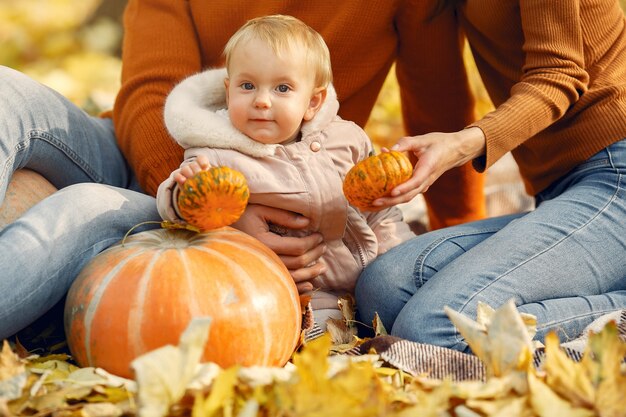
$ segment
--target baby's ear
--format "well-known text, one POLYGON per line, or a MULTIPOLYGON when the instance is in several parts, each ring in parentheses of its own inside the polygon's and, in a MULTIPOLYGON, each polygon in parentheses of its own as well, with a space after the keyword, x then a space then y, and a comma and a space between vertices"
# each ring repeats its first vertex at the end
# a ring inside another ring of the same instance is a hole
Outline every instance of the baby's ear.
POLYGON ((309 121, 315 116, 322 106, 326 98, 327 94, 327 87, 317 87, 313 92, 313 94, 310 100, 309 105, 303 117, 303 121, 309 121))

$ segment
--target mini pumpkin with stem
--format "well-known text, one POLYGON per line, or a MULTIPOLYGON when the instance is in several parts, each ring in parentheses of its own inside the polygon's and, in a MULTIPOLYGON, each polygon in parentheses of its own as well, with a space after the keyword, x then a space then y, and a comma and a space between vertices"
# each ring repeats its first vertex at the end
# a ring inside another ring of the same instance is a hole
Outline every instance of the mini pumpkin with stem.
POLYGON ((179 213, 186 222, 202 231, 207 231, 227 226, 237 221, 244 212, 250 195, 245 176, 240 172, 225 166, 216 166, 199 172, 186 180, 180 190, 177 200, 179 213))

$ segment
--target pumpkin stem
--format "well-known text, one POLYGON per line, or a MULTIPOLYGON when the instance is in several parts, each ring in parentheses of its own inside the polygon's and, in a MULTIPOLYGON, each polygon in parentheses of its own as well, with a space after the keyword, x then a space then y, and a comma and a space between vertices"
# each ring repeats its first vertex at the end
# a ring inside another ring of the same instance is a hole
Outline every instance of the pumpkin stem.
POLYGON ((122 240, 121 245, 123 247, 127 238, 132 231, 136 229, 136 228, 146 224, 161 224, 164 222, 154 221, 144 221, 133 226, 127 231, 122 240))
POLYGON ((189 224, 184 223, 178 223, 166 220, 165 220, 161 222, 160 223, 161 227, 165 229, 181 229, 188 230, 194 232, 199 233, 201 232, 200 228, 197 227, 189 224))
POLYGON ((125 242, 127 238, 136 228, 146 224, 160 224, 161 228, 168 229, 183 229, 192 231, 198 233, 200 232, 200 229, 194 226, 186 224, 182 224, 173 222, 171 221, 165 220, 163 221, 147 221, 141 222, 135 225, 128 230, 122 239, 121 246, 124 246, 125 242))

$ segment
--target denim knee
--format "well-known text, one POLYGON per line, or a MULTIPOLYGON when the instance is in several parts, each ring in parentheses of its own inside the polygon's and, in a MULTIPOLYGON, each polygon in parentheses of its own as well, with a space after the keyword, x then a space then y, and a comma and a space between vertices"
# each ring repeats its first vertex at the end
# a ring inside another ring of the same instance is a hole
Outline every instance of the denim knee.
POLYGON ((469 352, 469 347, 456 328, 449 319, 444 309, 446 306, 451 307, 454 292, 452 288, 443 294, 439 293, 428 292, 421 289, 418 297, 413 297, 404 307, 398 315, 390 332, 391 335, 415 342, 434 345, 465 352, 469 352))

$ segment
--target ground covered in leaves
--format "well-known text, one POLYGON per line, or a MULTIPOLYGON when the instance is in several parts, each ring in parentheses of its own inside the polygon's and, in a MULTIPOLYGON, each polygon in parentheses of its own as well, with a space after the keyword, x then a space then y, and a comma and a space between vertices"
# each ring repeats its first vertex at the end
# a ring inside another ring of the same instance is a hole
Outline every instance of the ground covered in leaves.
POLYGON ((506 305, 496 310, 482 305, 476 321, 449 311, 451 319, 483 362, 488 376, 485 381, 457 381, 432 379, 425 375, 410 375, 381 361, 376 352, 355 356, 338 353, 328 334, 304 345, 284 368, 240 367, 221 369, 216 364, 199 362, 211 319, 195 320, 181 337, 179 346, 167 346, 144 355, 133 362, 135 380, 118 378, 99 368, 77 368, 66 354, 46 355, 31 355, 5 342, 0 353, 0 415, 73 416, 337 416, 626 416, 626 343, 620 339, 615 323, 608 323, 601 332, 591 335, 583 359, 577 362, 565 356, 555 335, 546 338, 546 358, 538 370, 531 360, 536 344, 532 339, 535 323, 532 317, 520 316, 512 305, 506 305))

